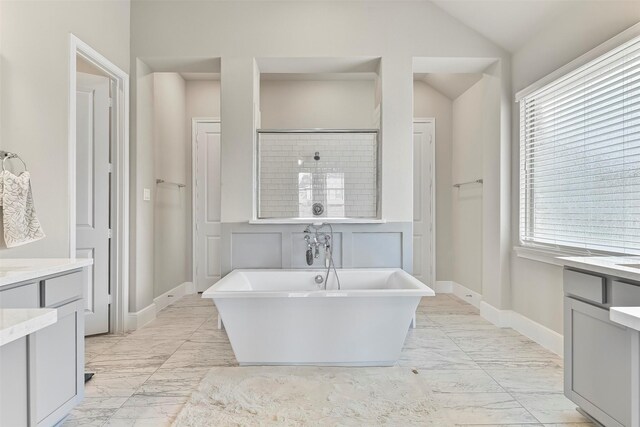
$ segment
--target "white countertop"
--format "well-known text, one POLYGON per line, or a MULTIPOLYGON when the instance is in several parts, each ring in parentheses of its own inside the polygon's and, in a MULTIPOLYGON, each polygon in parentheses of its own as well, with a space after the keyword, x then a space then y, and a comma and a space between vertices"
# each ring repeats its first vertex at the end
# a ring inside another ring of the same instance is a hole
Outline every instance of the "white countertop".
POLYGON ((631 267, 620 264, 635 264, 640 267, 640 256, 588 256, 586 257, 559 257, 558 259, 562 261, 565 266, 572 267, 604 274, 632 280, 640 281, 640 268, 631 267))
POLYGON ((92 259, 46 258, 37 258, 35 259, 0 259, 0 287, 16 283, 30 280, 45 276, 61 273, 94 264, 92 259))
POLYGON ((0 309, 0 346, 2 346, 53 324, 57 322, 57 310, 48 308, 38 308, 34 309, 0 309))
POLYGON ((640 307, 612 307, 610 310, 610 320, 614 322, 636 330, 640 331, 640 307))

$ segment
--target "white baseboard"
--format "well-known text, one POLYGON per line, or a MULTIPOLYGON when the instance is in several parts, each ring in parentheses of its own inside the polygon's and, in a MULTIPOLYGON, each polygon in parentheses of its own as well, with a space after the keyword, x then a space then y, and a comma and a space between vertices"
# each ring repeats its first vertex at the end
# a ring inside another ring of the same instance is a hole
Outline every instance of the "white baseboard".
POLYGON ((130 312, 127 317, 127 330, 132 331, 141 328, 155 319, 157 313, 182 297, 186 295, 195 293, 195 285, 191 282, 184 282, 171 290, 155 298, 153 303, 152 303, 140 311, 132 313, 130 312))
POLYGON ((464 301, 478 308, 479 308, 482 301, 482 295, 456 282, 452 282, 453 286, 452 293, 464 301))
POLYGON ((496 308, 482 300, 480 307, 480 312, 481 316, 498 327, 505 328, 511 328, 523 335, 534 341, 543 347, 562 357, 564 354, 564 341, 562 335, 512 310, 501 310, 496 308))
POLYGON ((132 331, 140 328, 144 326, 152 321, 156 318, 156 306, 154 302, 149 305, 141 310, 137 312, 133 312, 128 313, 127 320, 127 330, 132 331))
POLYGON ((553 352, 562 357, 564 356, 564 339, 562 335, 514 311, 511 311, 510 322, 512 328, 527 337, 553 352))
POLYGON ((434 291, 437 293, 448 293, 456 295, 457 297, 474 306, 479 308, 482 300, 482 295, 454 281, 436 281, 434 291))
POLYGON ((564 353, 564 343, 562 335, 518 313, 511 310, 502 310, 497 308, 482 300, 482 295, 465 287, 454 281, 437 281, 434 289, 436 293, 451 293, 455 295, 459 298, 480 309, 480 315, 485 319, 497 326, 501 328, 511 328, 539 344, 549 350, 562 357, 564 353))
POLYGON ((506 328, 510 327, 510 318, 511 310, 502 310, 498 309, 484 301, 482 301, 480 305, 480 315, 485 319, 495 325, 501 328, 506 328))
POLYGON ((154 303, 156 307, 156 312, 158 312, 170 305, 184 296, 195 293, 195 285, 191 282, 185 282, 155 298, 154 299, 154 303))
POLYGON ((435 282, 434 291, 437 293, 452 293, 453 291, 453 282, 451 281, 437 281, 435 282))

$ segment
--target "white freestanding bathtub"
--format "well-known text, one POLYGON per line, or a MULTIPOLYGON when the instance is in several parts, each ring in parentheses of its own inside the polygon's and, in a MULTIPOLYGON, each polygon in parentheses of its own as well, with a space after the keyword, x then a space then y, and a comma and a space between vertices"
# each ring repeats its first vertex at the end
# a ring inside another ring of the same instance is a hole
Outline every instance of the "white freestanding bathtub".
POLYGON ((335 274, 331 272, 326 290, 319 288, 314 279, 317 274, 325 276, 327 270, 235 270, 204 292, 202 297, 213 299, 224 324, 239 365, 298 365, 381 366, 392 365, 399 357, 413 316, 421 297, 435 295, 432 290, 401 269, 339 269, 341 289, 337 289, 335 274))

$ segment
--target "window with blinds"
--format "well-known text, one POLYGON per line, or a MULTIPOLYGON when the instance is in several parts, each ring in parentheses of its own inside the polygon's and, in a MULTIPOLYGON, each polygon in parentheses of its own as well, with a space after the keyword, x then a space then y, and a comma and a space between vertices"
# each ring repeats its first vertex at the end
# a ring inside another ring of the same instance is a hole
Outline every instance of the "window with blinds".
POLYGON ((520 102, 520 238, 523 245, 537 245, 621 253, 640 254, 640 38, 636 38, 605 54, 567 75, 523 97, 520 102))

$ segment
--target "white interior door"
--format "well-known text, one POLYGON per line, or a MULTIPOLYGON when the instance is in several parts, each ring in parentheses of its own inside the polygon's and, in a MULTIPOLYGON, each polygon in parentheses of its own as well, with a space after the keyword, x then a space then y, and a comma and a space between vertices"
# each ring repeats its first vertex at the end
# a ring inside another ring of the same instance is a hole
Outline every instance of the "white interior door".
POLYGON ((433 204, 434 196, 434 151, 435 143, 433 122, 415 122, 413 134, 414 148, 414 213, 413 236, 413 273, 416 278, 431 287, 435 286, 434 243, 434 234, 433 230, 434 208, 433 204))
POLYGON ((195 162, 194 175, 195 179, 194 192, 194 279, 196 290, 202 292, 219 280, 221 275, 220 256, 220 243, 221 227, 220 218, 221 212, 220 175, 220 122, 198 121, 195 124, 195 162))
POLYGON ((76 149, 76 257, 81 258, 93 258, 94 264, 86 269, 85 310, 85 335, 109 333, 110 253, 110 81, 107 77, 81 73, 77 73, 76 149))

